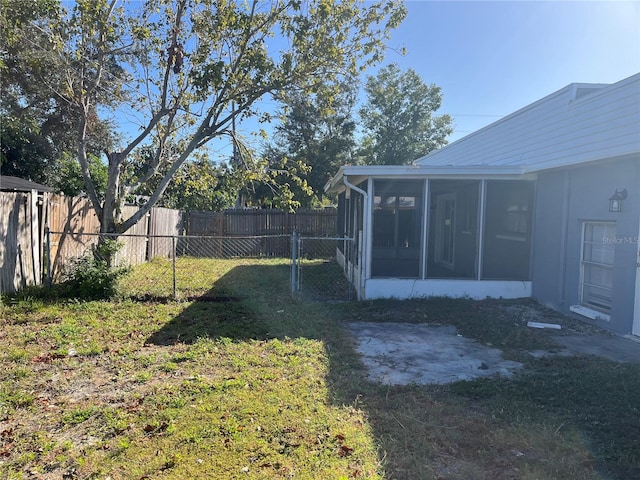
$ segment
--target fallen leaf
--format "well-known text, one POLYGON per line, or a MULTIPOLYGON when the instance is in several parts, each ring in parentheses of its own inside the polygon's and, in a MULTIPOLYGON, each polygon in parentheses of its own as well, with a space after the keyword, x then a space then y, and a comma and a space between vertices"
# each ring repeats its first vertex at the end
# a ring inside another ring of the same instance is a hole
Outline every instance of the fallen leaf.
POLYGON ((342 445, 339 450, 338 454, 342 457, 348 456, 353 452, 353 448, 351 448, 345 445, 342 445))

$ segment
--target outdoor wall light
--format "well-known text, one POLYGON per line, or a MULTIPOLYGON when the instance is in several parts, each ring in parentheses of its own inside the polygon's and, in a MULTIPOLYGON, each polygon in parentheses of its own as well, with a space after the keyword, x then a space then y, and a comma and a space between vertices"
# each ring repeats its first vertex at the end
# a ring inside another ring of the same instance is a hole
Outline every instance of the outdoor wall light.
POLYGON ((628 193, 626 189, 619 191, 616 189, 614 194, 610 197, 609 202, 609 212, 622 212, 622 202, 628 197, 628 193))

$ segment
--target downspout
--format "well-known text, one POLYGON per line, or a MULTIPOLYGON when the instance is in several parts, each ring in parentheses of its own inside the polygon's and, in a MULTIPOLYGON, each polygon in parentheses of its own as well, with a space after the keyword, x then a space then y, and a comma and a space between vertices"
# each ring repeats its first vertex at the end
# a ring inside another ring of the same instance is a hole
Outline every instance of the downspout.
POLYGON ((362 299, 362 289, 364 282, 368 277, 368 251, 367 247, 369 239, 368 224, 369 226, 369 208, 368 193, 362 189, 349 182, 348 177, 344 174, 343 179, 344 185, 349 189, 355 191, 363 196, 363 206, 362 249, 362 255, 360 260, 361 274, 361 287, 358 292, 358 300, 362 299))

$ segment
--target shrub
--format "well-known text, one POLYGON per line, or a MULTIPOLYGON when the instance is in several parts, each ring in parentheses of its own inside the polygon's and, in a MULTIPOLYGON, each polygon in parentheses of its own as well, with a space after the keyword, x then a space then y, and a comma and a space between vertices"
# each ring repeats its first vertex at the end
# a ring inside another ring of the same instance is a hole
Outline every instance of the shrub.
POLYGON ((89 252, 71 261, 64 278, 66 284, 73 296, 85 299, 107 299, 116 295, 118 280, 128 273, 129 269, 112 265, 115 254, 122 248, 123 243, 110 239, 104 239, 89 252))

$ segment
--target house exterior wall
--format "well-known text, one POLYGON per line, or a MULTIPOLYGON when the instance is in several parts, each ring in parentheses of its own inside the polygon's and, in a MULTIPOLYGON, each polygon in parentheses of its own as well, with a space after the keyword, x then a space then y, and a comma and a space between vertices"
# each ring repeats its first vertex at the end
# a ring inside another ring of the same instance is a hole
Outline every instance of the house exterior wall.
POLYGON ((606 240, 615 243, 610 320, 594 319, 596 323, 617 333, 626 334, 631 333, 633 323, 638 236, 640 217, 640 157, 623 160, 609 160, 574 168, 541 172, 538 176, 535 210, 532 267, 532 294, 538 301, 566 314, 572 314, 571 306, 580 304, 580 290, 583 237, 583 226, 585 222, 615 222, 615 238, 606 240), (628 198, 624 201, 622 212, 617 213, 609 212, 609 199, 614 192, 627 188, 628 198))

